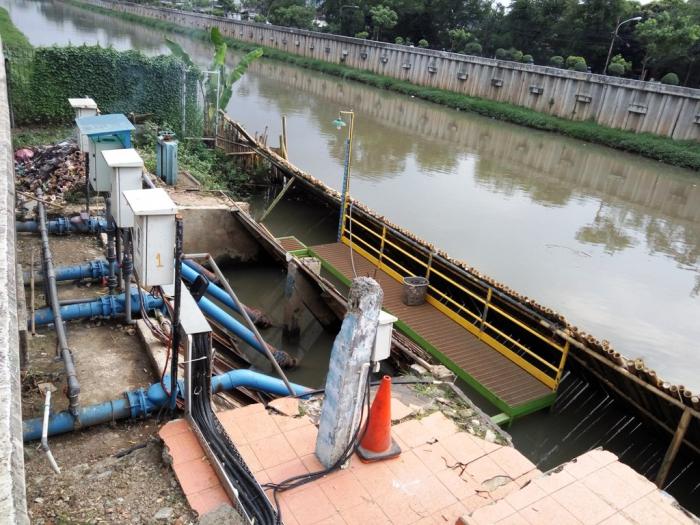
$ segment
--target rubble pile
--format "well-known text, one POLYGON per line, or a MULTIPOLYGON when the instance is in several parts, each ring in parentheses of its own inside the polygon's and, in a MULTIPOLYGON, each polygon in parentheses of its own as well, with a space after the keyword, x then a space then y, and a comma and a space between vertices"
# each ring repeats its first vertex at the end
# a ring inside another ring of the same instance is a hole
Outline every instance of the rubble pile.
POLYGON ((29 193, 34 193, 40 188, 48 200, 63 200, 66 194, 74 190, 78 190, 84 187, 84 180, 85 174, 83 157, 75 141, 65 141, 57 144, 17 150, 15 154, 16 189, 29 193))

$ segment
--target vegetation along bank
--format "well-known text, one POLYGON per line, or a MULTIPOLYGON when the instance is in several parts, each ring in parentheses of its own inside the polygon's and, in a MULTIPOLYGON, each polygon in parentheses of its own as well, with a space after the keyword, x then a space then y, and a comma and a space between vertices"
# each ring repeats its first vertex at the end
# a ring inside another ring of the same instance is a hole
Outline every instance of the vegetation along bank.
MULTIPOLYGON (((679 141, 650 134, 639 134, 627 131, 609 128, 587 121, 573 121, 548 115, 514 105, 472 97, 445 90, 418 86, 411 83, 347 66, 294 55, 275 49, 264 47, 264 56, 317 71, 423 99, 463 111, 470 111, 489 117, 537 129, 555 132, 570 137, 634 153, 680 167, 700 170, 700 144, 693 141, 679 141)), ((209 33, 203 30, 186 27, 160 20, 156 20, 125 13, 121 13, 73 0, 67 0, 72 4, 89 10, 135 22, 160 30, 174 32, 205 40, 209 40, 209 33)), ((229 38, 225 38, 230 47, 248 51, 257 47, 229 38)))

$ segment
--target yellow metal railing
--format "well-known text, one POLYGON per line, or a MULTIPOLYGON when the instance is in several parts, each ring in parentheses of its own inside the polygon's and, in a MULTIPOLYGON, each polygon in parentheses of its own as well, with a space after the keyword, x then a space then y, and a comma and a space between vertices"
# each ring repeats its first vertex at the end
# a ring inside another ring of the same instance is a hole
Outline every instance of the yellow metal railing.
POLYGON ((464 327, 477 337, 531 374, 553 390, 557 388, 569 349, 568 342, 559 342, 543 331, 538 319, 533 317, 533 312, 519 311, 517 305, 509 304, 494 294, 494 288, 484 282, 474 285, 474 278, 456 271, 430 250, 410 240, 378 219, 354 208, 352 214, 344 214, 341 230, 341 240, 398 281, 402 281, 403 277, 421 274, 429 279, 427 302, 464 327), (531 341, 523 342, 513 335, 511 331, 518 331, 531 341), (458 300, 460 296, 473 301, 474 307, 470 308, 458 300))

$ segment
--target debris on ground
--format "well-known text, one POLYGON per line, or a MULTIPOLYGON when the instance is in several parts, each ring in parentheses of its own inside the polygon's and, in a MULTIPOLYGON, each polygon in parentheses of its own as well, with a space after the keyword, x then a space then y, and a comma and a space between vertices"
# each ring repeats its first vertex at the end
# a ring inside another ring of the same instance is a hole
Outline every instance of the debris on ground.
POLYGON ((15 152, 15 167, 17 187, 20 192, 33 193, 40 188, 48 201, 64 201, 67 193, 84 188, 85 179, 84 160, 77 143, 71 140, 49 145, 32 148, 23 148, 15 152))

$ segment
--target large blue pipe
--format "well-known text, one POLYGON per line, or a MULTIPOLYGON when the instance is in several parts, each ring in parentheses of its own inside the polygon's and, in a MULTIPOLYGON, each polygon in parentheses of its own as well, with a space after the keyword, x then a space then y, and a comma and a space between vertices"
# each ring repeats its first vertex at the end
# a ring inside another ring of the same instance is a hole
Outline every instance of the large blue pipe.
MULTIPOLYGON (((213 283, 209 282, 206 291, 206 293, 210 295, 217 300, 240 314, 240 310, 225 290, 213 283)), ((189 265, 187 260, 185 260, 183 265, 181 274, 184 280, 191 284, 200 276, 200 273, 189 265)))
MULTIPOLYGON (((100 317, 105 318, 112 318, 124 313, 125 309, 125 293, 117 295, 107 295, 93 301, 84 303, 67 305, 61 306, 61 315, 64 321, 80 319, 100 317)), ((51 308, 42 308, 35 311, 34 317, 36 326, 46 325, 54 322, 54 318, 51 308)), ((142 295, 146 312, 163 307, 163 299, 152 295, 143 293, 142 295)), ((132 311, 140 311, 140 302, 138 292, 134 289, 131 294, 131 299, 132 311)))
MULTIPOLYGON (((63 235, 70 233, 98 233, 107 230, 107 222, 105 218, 101 217, 88 217, 86 220, 79 216, 70 218, 62 217, 48 221, 47 226, 49 233, 63 235)), ((34 233, 39 232, 39 226, 37 221, 32 220, 16 223, 16 231, 34 233)))
MULTIPOLYGON (((79 413, 80 427, 86 427, 126 418, 146 417, 152 414, 166 403, 170 398, 160 383, 155 383, 147 388, 126 392, 122 398, 115 400, 82 408, 79 413)), ((213 393, 232 390, 241 387, 249 388, 275 395, 286 396, 289 392, 283 381, 257 372, 241 369, 212 377, 211 385, 213 393)), ((67 410, 51 415, 48 426, 48 435, 55 435, 76 430, 76 420, 67 410)), ((24 442, 41 439, 43 418, 36 418, 23 422, 24 442)), ((302 395, 311 391, 309 388, 292 383, 292 387, 296 395, 302 395)), ((184 391, 184 382, 179 381, 178 388, 180 398, 184 391)), ((169 376, 165 376, 163 384, 170 384, 169 376)))
POLYGON ((229 314, 206 297, 202 297, 198 300, 198 304, 203 313, 228 330, 235 334, 252 347, 264 355, 267 355, 253 332, 229 314))

